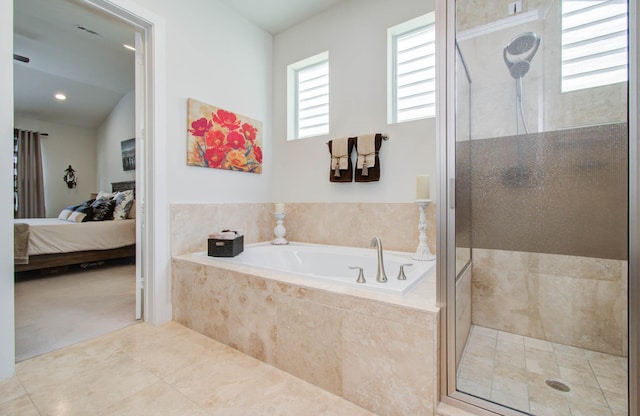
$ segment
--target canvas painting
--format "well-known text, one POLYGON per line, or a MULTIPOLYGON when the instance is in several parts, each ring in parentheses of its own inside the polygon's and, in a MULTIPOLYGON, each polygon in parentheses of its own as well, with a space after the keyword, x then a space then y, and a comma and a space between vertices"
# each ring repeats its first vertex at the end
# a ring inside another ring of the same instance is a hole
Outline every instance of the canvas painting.
POLYGON ((122 165, 124 171, 128 171, 135 170, 135 137, 130 139, 121 141, 121 145, 122 165))
POLYGON ((215 106, 200 102, 190 98, 188 104, 187 165, 255 173, 262 173, 262 122, 215 106))

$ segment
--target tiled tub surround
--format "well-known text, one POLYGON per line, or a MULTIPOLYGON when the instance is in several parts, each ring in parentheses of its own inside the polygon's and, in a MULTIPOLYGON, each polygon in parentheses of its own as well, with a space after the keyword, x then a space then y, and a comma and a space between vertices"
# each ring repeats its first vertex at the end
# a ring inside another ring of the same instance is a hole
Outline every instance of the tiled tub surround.
MULTIPOLYGON (((381 238, 384 249, 405 252, 414 252, 418 244, 418 228, 419 214, 416 203, 292 203, 284 201, 286 214, 283 225, 287 228, 286 239, 299 242, 357 247, 368 247, 372 237, 377 236, 381 238)), ((240 203, 236 204, 172 204, 171 209, 171 256, 206 251, 208 234, 223 228, 240 229, 245 233, 245 244, 268 241, 274 238, 273 231, 276 223, 273 217, 274 203, 240 203)), ((435 204, 431 202, 427 209, 428 228, 427 233, 428 245, 435 254, 435 215, 436 211, 435 204)))
POLYGON ((562 255, 482 249, 473 249, 472 289, 472 316, 473 324, 570 346, 621 356, 628 355, 627 308, 627 261, 562 255))
POLYGON ((245 266, 231 266, 214 258, 205 258, 187 254, 172 258, 174 319, 182 324, 342 397, 380 415, 433 415, 437 396, 438 344, 438 309, 435 305, 435 272, 409 294, 403 297, 362 291, 245 266))

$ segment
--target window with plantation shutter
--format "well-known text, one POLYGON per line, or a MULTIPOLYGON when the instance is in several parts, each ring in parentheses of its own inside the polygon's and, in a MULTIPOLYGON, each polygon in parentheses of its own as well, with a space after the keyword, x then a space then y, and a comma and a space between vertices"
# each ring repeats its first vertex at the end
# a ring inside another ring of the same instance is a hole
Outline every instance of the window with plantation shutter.
POLYGON ((562 0, 562 92, 566 92, 627 81, 627 0, 562 0))
POLYGON ((329 69, 328 52, 320 54, 288 66, 289 76, 288 88, 289 92, 289 139, 296 139, 329 134, 329 69))
POLYGON ((435 116, 435 25, 432 13, 425 15, 389 29, 388 34, 389 42, 390 80, 389 85, 390 94, 389 122, 394 123, 435 116))

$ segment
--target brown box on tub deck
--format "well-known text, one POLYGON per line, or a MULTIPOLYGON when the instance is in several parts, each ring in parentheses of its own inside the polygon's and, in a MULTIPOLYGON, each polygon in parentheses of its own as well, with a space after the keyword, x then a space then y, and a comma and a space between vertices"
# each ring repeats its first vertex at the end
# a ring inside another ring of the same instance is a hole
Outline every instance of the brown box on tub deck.
POLYGON ((208 238, 208 256, 219 257, 234 257, 243 252, 244 248, 244 239, 242 235, 232 239, 224 239, 208 238))

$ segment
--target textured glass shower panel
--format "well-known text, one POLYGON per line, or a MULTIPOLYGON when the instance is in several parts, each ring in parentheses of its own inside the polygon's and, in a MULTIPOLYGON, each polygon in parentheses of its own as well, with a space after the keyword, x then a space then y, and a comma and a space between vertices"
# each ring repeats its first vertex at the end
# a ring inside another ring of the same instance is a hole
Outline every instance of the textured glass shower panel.
MULTIPOLYGON (((456 376, 458 391, 536 415, 542 403, 555 403, 547 379, 578 374, 580 369, 556 369, 542 365, 537 371, 527 355, 528 365, 495 361, 482 358, 482 348, 470 352, 467 343, 471 338, 494 340, 500 350, 500 337, 526 340, 559 349, 576 347, 619 363, 626 363, 626 275, 628 215, 628 152, 627 85, 625 78, 590 86, 565 88, 571 78, 583 59, 597 66, 599 57, 585 55, 585 27, 593 24, 595 35, 605 33, 596 16, 608 16, 606 25, 621 24, 619 32, 626 34, 626 3, 621 1, 529 0, 514 17, 500 2, 471 0, 456 1, 456 42, 459 49, 456 71, 456 248, 470 247, 472 262, 471 273, 462 273, 456 281, 456 324, 457 368, 467 372, 456 376), (476 360, 479 368, 467 365, 476 360)), ((615 57, 626 51, 626 44, 614 32, 611 43, 603 46, 601 38, 594 40, 592 49, 610 47, 615 57)), ((595 414, 595 407, 588 411, 569 401, 570 393, 551 410, 562 415, 560 408, 576 413, 595 414)), ((598 404, 585 400, 604 412, 617 411, 604 400, 598 404)), ((598 390, 597 394, 624 394, 625 388, 613 391, 598 390)), ((611 73, 626 73, 626 69, 612 64, 611 73)), ((576 391, 582 381, 567 383, 576 391)), ((530 355, 532 346, 522 345, 524 353, 530 355)))

